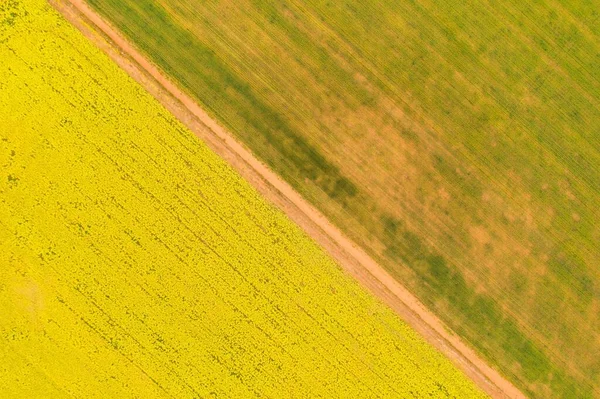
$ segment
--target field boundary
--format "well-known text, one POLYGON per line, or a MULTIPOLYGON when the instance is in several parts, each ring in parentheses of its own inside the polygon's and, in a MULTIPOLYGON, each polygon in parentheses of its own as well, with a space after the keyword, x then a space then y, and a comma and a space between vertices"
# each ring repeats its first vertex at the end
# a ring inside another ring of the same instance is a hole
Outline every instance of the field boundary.
POLYGON ((428 342, 445 355, 485 392, 494 398, 525 398, 522 392, 490 366, 413 295, 362 249, 355 244, 287 183, 253 155, 249 150, 199 106, 195 101, 176 85, 113 27, 101 17, 82 0, 49 0, 50 4, 163 105, 170 112, 200 138, 269 201, 281 210, 334 258, 339 265, 362 285, 390 307, 428 342))

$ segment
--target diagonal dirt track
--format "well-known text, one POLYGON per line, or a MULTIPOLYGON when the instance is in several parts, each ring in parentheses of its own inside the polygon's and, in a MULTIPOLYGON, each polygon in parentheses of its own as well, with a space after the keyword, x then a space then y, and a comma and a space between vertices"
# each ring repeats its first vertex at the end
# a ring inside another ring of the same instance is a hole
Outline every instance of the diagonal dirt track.
POLYGON ((443 353, 482 389, 494 398, 525 398, 521 392, 483 360, 415 297, 389 274, 374 260, 333 225, 317 210, 305 200, 289 185, 256 158, 253 154, 207 114, 194 100, 180 89, 117 31, 104 20, 82 0, 49 0, 52 5, 87 37, 112 58, 115 62, 226 161, 265 197, 283 211, 333 257, 343 269, 393 309, 431 344, 443 353))

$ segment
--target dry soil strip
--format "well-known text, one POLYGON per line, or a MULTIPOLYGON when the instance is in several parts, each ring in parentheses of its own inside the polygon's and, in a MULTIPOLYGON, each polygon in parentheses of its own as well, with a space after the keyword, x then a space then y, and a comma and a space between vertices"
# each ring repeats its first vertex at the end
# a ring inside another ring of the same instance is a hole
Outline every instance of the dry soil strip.
POLYGON ((494 398, 526 398, 518 389, 484 361, 413 295, 387 272, 363 250, 356 245, 290 186, 260 161, 245 147, 201 108, 193 99, 181 90, 114 28, 103 19, 82 0, 49 0, 52 5, 87 37, 107 54, 133 78, 227 162, 264 196, 283 211, 334 258, 346 271, 393 309, 431 344, 443 353, 482 389, 494 398))

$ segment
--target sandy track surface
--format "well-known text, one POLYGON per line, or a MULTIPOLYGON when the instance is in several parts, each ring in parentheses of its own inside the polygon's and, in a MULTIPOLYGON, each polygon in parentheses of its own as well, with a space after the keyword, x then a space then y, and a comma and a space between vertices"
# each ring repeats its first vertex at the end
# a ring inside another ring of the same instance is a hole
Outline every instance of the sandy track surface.
POLYGON ((431 344, 443 353, 482 389, 494 398, 526 398, 519 390, 484 361, 413 295, 380 266, 376 261, 349 239, 313 206, 305 200, 288 184, 261 162, 243 145, 211 117, 189 96, 180 89, 113 27, 82 0, 49 0, 51 5, 61 13, 89 39, 111 57, 114 61, 227 162, 264 196, 284 212, 331 255, 343 269, 394 310, 404 320, 431 344))

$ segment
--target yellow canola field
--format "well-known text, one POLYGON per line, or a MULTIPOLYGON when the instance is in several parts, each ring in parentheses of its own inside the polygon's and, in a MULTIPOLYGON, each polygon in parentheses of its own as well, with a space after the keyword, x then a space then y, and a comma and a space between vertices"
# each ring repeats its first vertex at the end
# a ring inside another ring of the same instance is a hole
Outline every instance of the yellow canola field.
POLYGON ((156 398, 337 397, 360 398, 446 397, 465 398, 483 396, 468 379, 383 305, 364 291, 279 211, 267 204, 255 191, 149 95, 42 0, 2 0, 0 9, 0 398, 72 397, 87 398, 156 398))

